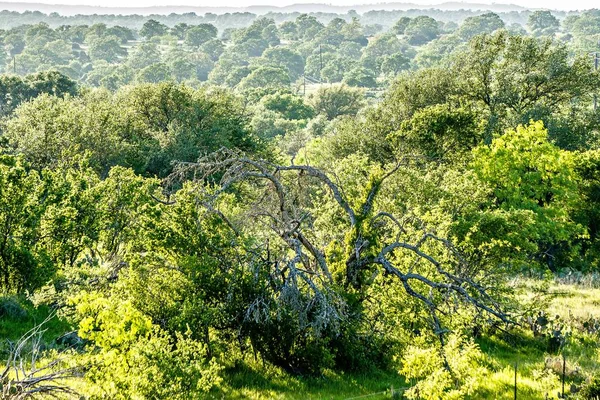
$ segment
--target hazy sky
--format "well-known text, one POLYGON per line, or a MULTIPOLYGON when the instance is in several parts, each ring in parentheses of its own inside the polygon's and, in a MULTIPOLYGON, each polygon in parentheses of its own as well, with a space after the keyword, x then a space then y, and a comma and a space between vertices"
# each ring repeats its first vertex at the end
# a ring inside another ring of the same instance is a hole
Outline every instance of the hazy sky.
MULTIPOLYGON (((113 7, 125 6, 130 7, 135 7, 175 5, 208 6, 242 7, 252 5, 273 5, 282 6, 301 3, 324 3, 336 5, 351 5, 364 3, 403 2, 415 3, 424 5, 437 4, 447 1, 454 1, 452 0, 388 0, 332 0, 322 1, 300 0, 296 1, 292 0, 223 0, 216 1, 188 0, 130 0, 126 1, 120 0, 26 0, 22 2, 30 2, 52 4, 87 5, 113 7)), ((572 0, 568 1, 560 0, 507 0, 505 1, 495 1, 495 3, 508 3, 535 8, 546 8, 562 10, 587 9, 600 6, 597 0, 572 0)), ((488 0, 471 0, 468 2, 477 3, 492 3, 488 0)), ((21 2, 13 0, 10 2, 21 2)))

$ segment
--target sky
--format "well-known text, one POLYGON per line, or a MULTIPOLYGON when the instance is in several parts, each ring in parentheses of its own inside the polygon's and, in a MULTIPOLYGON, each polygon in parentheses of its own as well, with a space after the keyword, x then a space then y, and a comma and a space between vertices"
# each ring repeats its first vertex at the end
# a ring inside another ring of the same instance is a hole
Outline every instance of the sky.
MULTIPOLYGON (((171 6, 182 5, 186 6, 233 7, 243 7, 253 5, 273 5, 282 6, 301 3, 323 3, 335 5, 348 5, 393 2, 403 2, 420 4, 425 5, 437 4, 451 0, 333 0, 258 0, 220 0, 216 2, 213 0, 209 1, 195 0, 130 0, 126 1, 120 0, 33 0, 15 1, 13 0, 9 2, 29 2, 51 4, 80 5, 115 7, 125 6, 130 7, 165 6, 171 6)), ((530 8, 544 8, 562 10, 590 9, 595 7, 600 8, 598 0, 508 0, 504 1, 495 1, 495 3, 507 3, 514 4, 530 8)), ((476 3, 483 3, 490 4, 491 0, 470 0, 467 2, 476 3)))

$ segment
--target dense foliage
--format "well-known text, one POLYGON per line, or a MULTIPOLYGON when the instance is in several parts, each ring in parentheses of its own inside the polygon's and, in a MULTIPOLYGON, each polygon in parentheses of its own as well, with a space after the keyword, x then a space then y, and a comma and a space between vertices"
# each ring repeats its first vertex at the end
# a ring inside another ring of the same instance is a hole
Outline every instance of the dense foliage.
MULTIPOLYGON (((600 76, 586 52, 595 49, 589 38, 599 36, 597 10, 564 16, 538 10, 513 16, 490 13, 462 15, 455 23, 433 15, 394 14, 394 21, 375 13, 328 16, 183 15, 113 24, 125 17, 86 17, 95 24, 58 25, 61 16, 0 31, 5 51, 0 58, 5 75, 0 76, 0 292, 52 308, 72 329, 73 346, 57 346, 59 355, 82 374, 82 393, 92 399, 180 399, 226 396, 227 373, 254 359, 296 376, 319 376, 329 372, 395 370, 411 384, 407 398, 449 399, 482 398, 486 379, 496 367, 478 345, 498 332, 523 338, 523 322, 538 315, 531 329, 551 352, 565 349, 564 327, 549 327, 539 304, 528 304, 514 292, 513 277, 551 276, 566 270, 598 274, 600 249, 599 112, 593 104, 600 86, 600 76), (380 18, 386 25, 372 26, 380 18)), ((579 337, 597 345, 598 337, 588 321, 579 337)), ((594 393, 595 380, 581 392, 594 393)))

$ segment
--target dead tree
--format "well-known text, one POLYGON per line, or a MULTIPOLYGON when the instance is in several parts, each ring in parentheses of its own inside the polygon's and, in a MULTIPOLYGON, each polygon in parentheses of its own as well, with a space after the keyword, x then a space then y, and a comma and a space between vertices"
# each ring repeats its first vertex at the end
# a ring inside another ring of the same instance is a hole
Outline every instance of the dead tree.
POLYGON ((67 384, 68 380, 82 377, 78 369, 63 366, 64 360, 59 357, 48 360, 43 359, 42 348, 42 336, 44 332, 43 326, 53 317, 52 315, 36 326, 14 343, 9 343, 9 353, 5 368, 0 374, 0 400, 19 400, 41 398, 79 398, 78 394, 67 384))
MULTIPOLYGON (((346 286, 360 286, 359 273, 373 269, 379 270, 397 278, 407 294, 422 303, 430 314, 433 327, 443 344, 443 328, 439 316, 445 313, 442 305, 460 302, 505 323, 512 323, 511 319, 486 286, 478 281, 472 267, 451 242, 423 229, 419 237, 408 240, 404 226, 406 219, 383 210, 376 210, 376 198, 384 182, 399 171, 402 164, 397 164, 373 179, 366 189, 363 203, 353 207, 336 180, 323 170, 307 165, 278 165, 262 160, 254 160, 232 150, 222 150, 199 159, 197 163, 180 163, 166 183, 192 179, 200 182, 199 190, 206 190, 201 197, 205 208, 215 213, 237 232, 243 230, 217 209, 217 200, 222 193, 234 189, 236 184, 249 183, 261 193, 245 218, 253 224, 264 224, 281 239, 293 257, 276 264, 274 274, 284 274, 289 288, 296 288, 300 280, 321 297, 332 281, 332 276, 324 249, 316 243, 311 226, 310 210, 302 205, 302 191, 324 189, 337 204, 346 222, 345 227, 349 240, 345 263, 346 286), (395 262, 403 253, 429 265, 430 274, 415 272, 413 268, 403 270, 395 262), (432 243, 444 249, 448 256, 442 261, 423 250, 432 243), (373 232, 395 230, 395 235, 379 235, 383 244, 372 243, 373 232), (202 189, 212 185, 212 190, 202 189)), ((336 307, 327 308, 336 318, 340 317, 336 307)), ((258 315, 257 310, 251 312, 258 315)))

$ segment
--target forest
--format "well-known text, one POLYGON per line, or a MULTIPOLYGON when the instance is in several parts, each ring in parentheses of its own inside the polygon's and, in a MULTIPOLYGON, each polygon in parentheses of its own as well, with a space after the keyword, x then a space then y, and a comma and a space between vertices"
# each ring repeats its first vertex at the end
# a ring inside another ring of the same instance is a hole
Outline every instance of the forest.
POLYGON ((554 12, 541 10, 504 13, 430 10, 317 13, 121 15, 76 15, 0 12, 0 239, 0 400, 39 399, 425 399, 600 399, 600 113, 597 95, 600 91, 600 11, 554 12))

